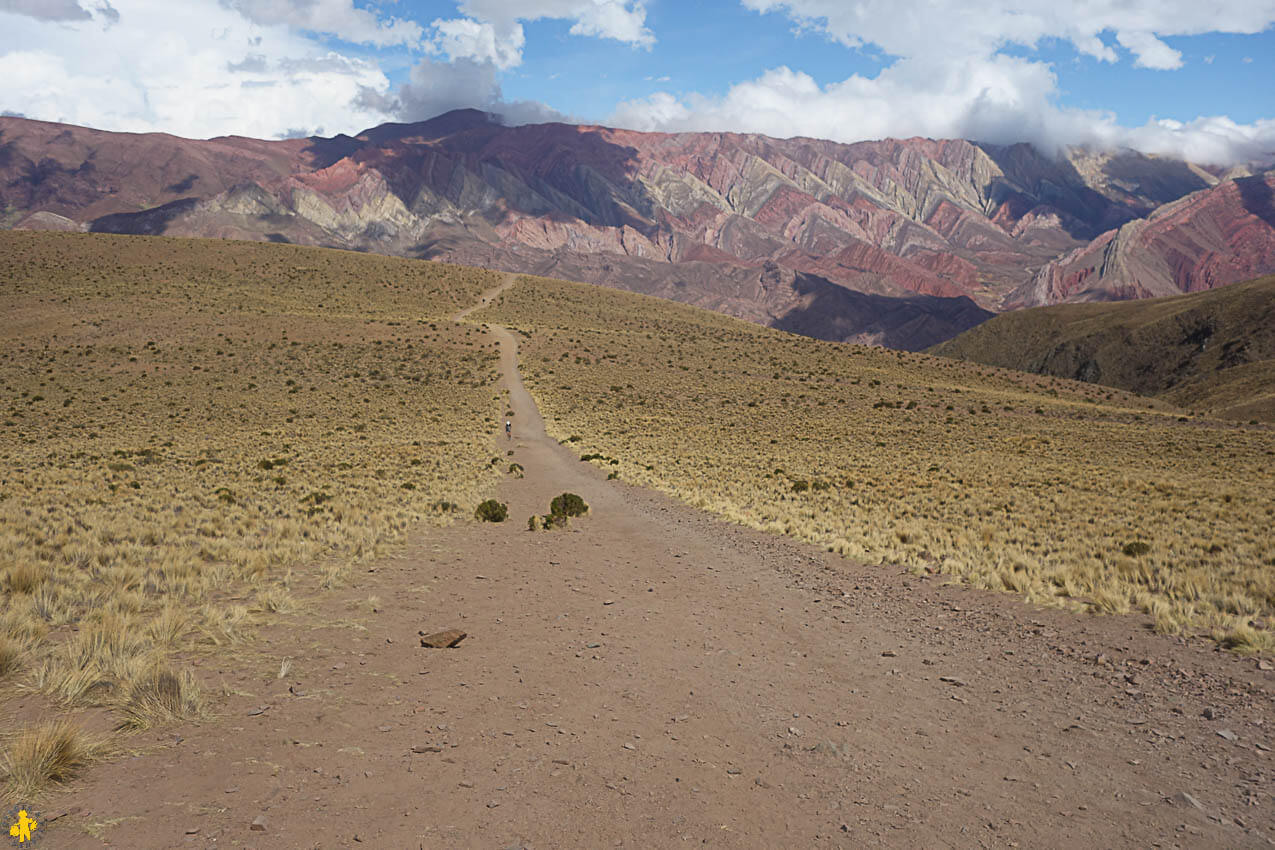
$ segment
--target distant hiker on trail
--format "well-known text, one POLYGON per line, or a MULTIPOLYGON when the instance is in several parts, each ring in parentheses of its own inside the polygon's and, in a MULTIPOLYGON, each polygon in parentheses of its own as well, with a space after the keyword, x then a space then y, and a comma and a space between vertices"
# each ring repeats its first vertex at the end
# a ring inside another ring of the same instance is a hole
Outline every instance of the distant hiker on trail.
POLYGON ((512 424, 510 420, 507 420, 505 424, 507 439, 511 439, 511 428, 512 424))

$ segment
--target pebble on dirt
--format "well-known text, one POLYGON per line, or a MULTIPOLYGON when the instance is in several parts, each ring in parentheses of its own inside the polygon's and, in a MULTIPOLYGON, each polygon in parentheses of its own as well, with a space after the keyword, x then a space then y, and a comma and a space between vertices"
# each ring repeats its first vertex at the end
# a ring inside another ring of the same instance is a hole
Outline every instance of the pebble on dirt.
POLYGON ((264 832, 267 828, 267 822, 264 815, 259 815, 251 822, 250 829, 252 831, 264 832))
POLYGON ((454 648, 468 636, 465 632, 455 629, 428 634, 421 632, 421 646, 429 648, 454 648))

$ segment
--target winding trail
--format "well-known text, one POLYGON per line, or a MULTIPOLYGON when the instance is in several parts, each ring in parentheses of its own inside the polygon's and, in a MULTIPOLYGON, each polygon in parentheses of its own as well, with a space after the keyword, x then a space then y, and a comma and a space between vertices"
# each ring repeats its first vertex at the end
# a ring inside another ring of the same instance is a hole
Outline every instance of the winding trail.
MULTIPOLYGON (((222 720, 154 734, 147 754, 99 767, 58 804, 79 809, 52 826, 57 846, 104 846, 78 829, 114 818, 137 818, 99 830, 112 846, 149 847, 838 847, 1257 847, 1273 837, 1271 678, 1253 662, 1148 634, 1129 619, 1076 617, 892 569, 857 565, 796 542, 732 526, 655 493, 610 480, 550 438, 517 370, 517 338, 493 326, 516 427, 510 449, 526 475, 500 485, 510 521, 423 531, 406 551, 357 576, 355 587, 327 598, 318 625, 275 627, 262 636, 259 663, 204 671, 228 691, 222 720), (564 490, 581 494, 593 510, 564 531, 528 532, 525 520, 564 490), (455 650, 419 648, 416 633, 455 627, 469 634, 455 650), (349 605, 378 596, 377 613, 354 617, 349 605), (288 677, 275 679, 281 657, 293 659, 288 677)), ((482 302, 453 317, 466 321, 482 302)))

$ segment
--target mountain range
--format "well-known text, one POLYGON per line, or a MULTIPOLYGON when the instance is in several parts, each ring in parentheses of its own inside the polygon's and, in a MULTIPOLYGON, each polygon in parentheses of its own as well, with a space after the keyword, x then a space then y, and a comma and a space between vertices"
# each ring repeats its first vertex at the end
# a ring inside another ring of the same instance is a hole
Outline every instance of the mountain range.
POLYGON ((556 123, 507 127, 487 113, 461 109, 418 124, 385 124, 359 134, 266 141, 239 137, 191 140, 160 134, 115 133, 12 117, 0 117, 0 227, 249 239, 354 249, 573 279, 663 296, 819 338, 919 349, 940 343, 1002 311, 1063 302, 1121 300, 1209 289, 1275 271, 1275 171, 1215 168, 1128 151, 1105 153, 1076 148, 1049 156, 1029 145, 995 146, 962 140, 896 139, 852 144, 725 133, 652 133, 556 123))

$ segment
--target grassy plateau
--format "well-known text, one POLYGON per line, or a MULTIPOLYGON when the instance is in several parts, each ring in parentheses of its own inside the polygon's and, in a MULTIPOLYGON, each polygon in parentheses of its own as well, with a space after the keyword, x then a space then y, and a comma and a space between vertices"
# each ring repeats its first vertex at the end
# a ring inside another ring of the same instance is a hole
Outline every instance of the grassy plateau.
POLYGON ((656 488, 744 525, 790 535, 854 558, 952 574, 976 586, 1016 592, 1036 603, 1112 613, 1145 612, 1159 632, 1206 635, 1240 652, 1271 652, 1275 640, 1275 430, 1189 417, 1163 403, 1114 389, 924 355, 817 341, 781 333, 666 301, 593 287, 525 277, 476 317, 519 329, 522 371, 552 434, 618 478, 656 488))
POLYGON ((499 404, 495 352, 478 329, 444 319, 499 282, 501 276, 480 270, 333 251, 266 244, 0 231, 0 550, 0 775, 13 795, 61 778, 107 742, 79 733, 73 719, 82 709, 106 710, 118 731, 204 711, 200 688, 183 661, 238 644, 252 627, 298 605, 294 586, 331 586, 349 565, 401 542, 412 524, 469 515, 499 477, 489 462, 499 404), (46 707, 23 723, 4 702, 34 696, 46 707))

